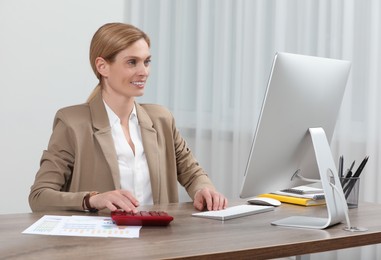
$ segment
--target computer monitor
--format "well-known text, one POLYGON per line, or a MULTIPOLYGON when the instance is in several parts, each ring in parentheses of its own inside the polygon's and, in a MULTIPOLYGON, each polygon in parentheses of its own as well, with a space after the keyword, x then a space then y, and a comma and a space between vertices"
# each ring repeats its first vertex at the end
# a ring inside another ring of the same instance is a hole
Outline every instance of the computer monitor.
MULTIPOLYGON (((258 123, 255 132, 246 168, 240 195, 241 199, 301 185, 307 183, 299 178, 295 178, 296 173, 306 178, 322 181, 322 175, 324 180, 322 184, 325 193, 327 204, 331 204, 331 200, 342 200, 341 195, 331 189, 332 183, 342 191, 329 145, 332 137, 340 108, 350 69, 350 62, 346 61, 287 53, 276 53, 274 60, 258 123)), ((345 208, 333 206, 328 212, 334 219, 324 219, 313 223, 308 219, 305 227, 325 228, 342 220, 345 208)), ((306 220, 296 219, 295 222, 303 222, 306 220)))

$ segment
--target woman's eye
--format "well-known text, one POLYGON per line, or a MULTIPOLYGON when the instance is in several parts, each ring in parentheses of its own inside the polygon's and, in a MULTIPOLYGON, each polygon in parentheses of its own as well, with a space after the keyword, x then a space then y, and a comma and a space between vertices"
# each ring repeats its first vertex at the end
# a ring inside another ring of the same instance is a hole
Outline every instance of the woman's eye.
POLYGON ((144 64, 146 65, 144 66, 148 66, 151 62, 151 59, 147 59, 149 60, 145 60, 144 64))
POLYGON ((134 60, 129 60, 128 59, 127 64, 132 66, 136 65, 136 61, 134 60))

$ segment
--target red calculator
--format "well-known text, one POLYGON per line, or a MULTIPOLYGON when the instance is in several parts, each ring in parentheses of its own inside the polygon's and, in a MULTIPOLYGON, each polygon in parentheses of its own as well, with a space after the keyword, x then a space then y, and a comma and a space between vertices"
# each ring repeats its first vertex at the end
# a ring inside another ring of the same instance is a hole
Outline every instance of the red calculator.
POLYGON ((111 212, 111 217, 114 222, 118 225, 131 226, 166 226, 174 219, 167 212, 161 211, 140 211, 136 213, 128 212, 121 210, 118 210, 111 212))

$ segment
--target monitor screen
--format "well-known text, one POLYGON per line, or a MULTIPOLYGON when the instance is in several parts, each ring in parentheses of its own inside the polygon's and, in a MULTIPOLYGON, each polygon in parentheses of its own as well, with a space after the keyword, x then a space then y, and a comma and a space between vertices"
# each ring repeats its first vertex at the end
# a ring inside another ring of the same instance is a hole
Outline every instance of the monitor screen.
POLYGON ((257 126, 255 132, 245 172, 244 180, 241 189, 240 198, 246 198, 301 185, 307 183, 298 179, 291 179, 295 172, 299 170, 304 177, 315 179, 320 179, 319 173, 309 134, 309 128, 322 128, 325 132, 329 144, 332 137, 350 69, 350 62, 346 61, 287 53, 276 53, 257 126))

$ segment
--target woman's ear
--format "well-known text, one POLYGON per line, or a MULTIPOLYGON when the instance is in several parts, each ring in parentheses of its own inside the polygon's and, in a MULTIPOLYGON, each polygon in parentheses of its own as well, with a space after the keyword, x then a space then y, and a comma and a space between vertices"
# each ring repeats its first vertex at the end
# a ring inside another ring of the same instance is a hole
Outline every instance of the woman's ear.
POLYGON ((95 65, 98 72, 102 77, 107 77, 108 75, 108 63, 101 57, 97 57, 95 61, 95 65))

